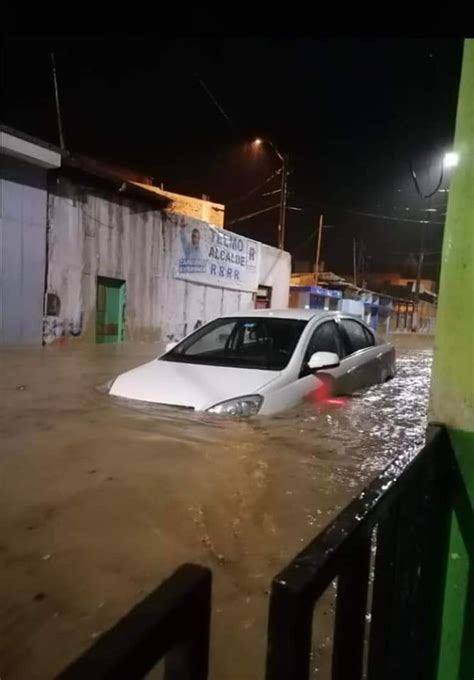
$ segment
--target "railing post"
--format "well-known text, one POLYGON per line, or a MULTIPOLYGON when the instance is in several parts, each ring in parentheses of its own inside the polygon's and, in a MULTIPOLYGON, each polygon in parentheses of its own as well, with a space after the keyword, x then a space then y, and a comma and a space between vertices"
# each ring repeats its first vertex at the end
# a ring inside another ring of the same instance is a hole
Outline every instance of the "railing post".
POLYGON ((211 614, 211 572, 206 569, 203 573, 203 578, 197 583, 192 595, 192 599, 188 604, 187 610, 183 617, 183 623, 182 640, 176 643, 167 654, 165 658, 165 667, 164 680, 207 680, 208 676, 211 614))
POLYGON ((188 563, 179 568, 154 591, 137 605, 121 620, 58 676, 56 680, 137 680, 144 677, 161 659, 165 658, 165 680, 208 680, 209 635, 211 600, 211 573, 209 569, 188 563))
POLYGON ((399 504, 389 509, 387 515, 378 523, 376 538, 376 553, 374 571, 374 579, 372 597, 370 635, 368 662, 368 680, 378 680, 382 678, 386 680, 392 680, 389 674, 390 660, 390 642, 392 634, 392 617, 396 595, 394 591, 394 576, 396 560, 396 541, 399 504))
MULTIPOLYGON (((431 680, 435 678, 440 644, 442 608, 448 556, 450 520, 453 495, 453 464, 454 460, 452 448, 446 430, 439 431, 436 427, 438 433, 436 438, 437 446, 432 455, 429 466, 424 466, 421 491, 424 501, 423 517, 424 522, 420 532, 424 541, 421 568, 421 578, 418 610, 426 613, 420 621, 420 636, 418 644, 420 651, 420 671, 417 680, 431 680)), ((428 438, 431 434, 429 429, 428 438)))
POLYGON ((287 584, 275 579, 272 584, 270 607, 269 611, 266 680, 307 680, 309 676, 309 665, 311 649, 312 625, 314 602, 309 598, 302 597, 301 593, 290 590, 287 584))
POLYGON ((361 680, 363 671, 363 662, 364 642, 367 619, 367 603, 371 549, 371 537, 364 539, 357 547, 357 552, 350 556, 345 567, 338 576, 333 652, 332 680, 361 680))

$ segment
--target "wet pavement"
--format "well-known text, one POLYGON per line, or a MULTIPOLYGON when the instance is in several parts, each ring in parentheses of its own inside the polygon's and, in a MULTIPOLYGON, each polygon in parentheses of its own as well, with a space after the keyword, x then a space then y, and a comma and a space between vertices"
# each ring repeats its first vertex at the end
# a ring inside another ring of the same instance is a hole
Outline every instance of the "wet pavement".
MULTIPOLYGON (((432 352, 428 349, 402 349, 398 354, 398 373, 394 380, 358 395, 343 404, 305 404, 287 415, 251 421, 231 421, 114 400, 96 388, 118 373, 151 358, 156 352, 149 346, 100 346, 68 345, 34 349, 0 350, 0 677, 4 680, 42 680, 53 676, 182 562, 191 561, 210 566, 215 576, 211 664, 211 680, 263 680, 266 620, 270 580, 396 453, 420 447, 423 442, 432 352)), ((313 663, 314 677, 326 679, 331 646, 323 627, 319 632, 313 663)))

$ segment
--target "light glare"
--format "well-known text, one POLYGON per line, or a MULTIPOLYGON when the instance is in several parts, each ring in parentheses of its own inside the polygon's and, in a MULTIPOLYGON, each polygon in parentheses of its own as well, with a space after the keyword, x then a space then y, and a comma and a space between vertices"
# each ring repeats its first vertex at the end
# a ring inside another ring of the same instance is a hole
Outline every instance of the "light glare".
POLYGON ((459 161, 459 154, 455 152, 449 152, 445 154, 443 163, 445 168, 450 168, 455 167, 458 165, 459 161))

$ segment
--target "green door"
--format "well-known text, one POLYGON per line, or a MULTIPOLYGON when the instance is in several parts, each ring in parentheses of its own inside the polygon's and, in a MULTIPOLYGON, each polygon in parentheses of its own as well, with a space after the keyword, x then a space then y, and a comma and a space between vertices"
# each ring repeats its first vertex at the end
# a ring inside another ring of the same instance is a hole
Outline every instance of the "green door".
POLYGON ((97 284, 96 327, 96 342, 100 344, 122 342, 124 337, 124 327, 126 296, 126 283, 122 280, 104 277, 97 277, 97 284))

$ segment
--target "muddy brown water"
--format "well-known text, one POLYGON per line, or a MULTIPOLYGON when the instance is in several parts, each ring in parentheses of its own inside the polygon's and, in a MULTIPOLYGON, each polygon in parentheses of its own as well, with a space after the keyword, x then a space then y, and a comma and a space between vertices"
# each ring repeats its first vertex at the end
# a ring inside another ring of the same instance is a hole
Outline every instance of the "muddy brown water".
MULTIPOLYGON (((270 580, 397 452, 418 447, 423 443, 432 352, 428 349, 402 349, 398 354, 398 374, 394 380, 348 400, 343 406, 307 404, 279 417, 246 421, 225 420, 116 401, 96 388, 118 373, 157 354, 151 346, 72 346, 0 351, 0 675, 3 680, 41 680, 52 677, 181 563, 191 561, 210 566, 214 574, 213 624, 211 659, 211 680, 263 680, 265 633, 270 580)), ((327 678, 330 642, 328 626, 321 634, 312 664, 315 678, 327 678)))

